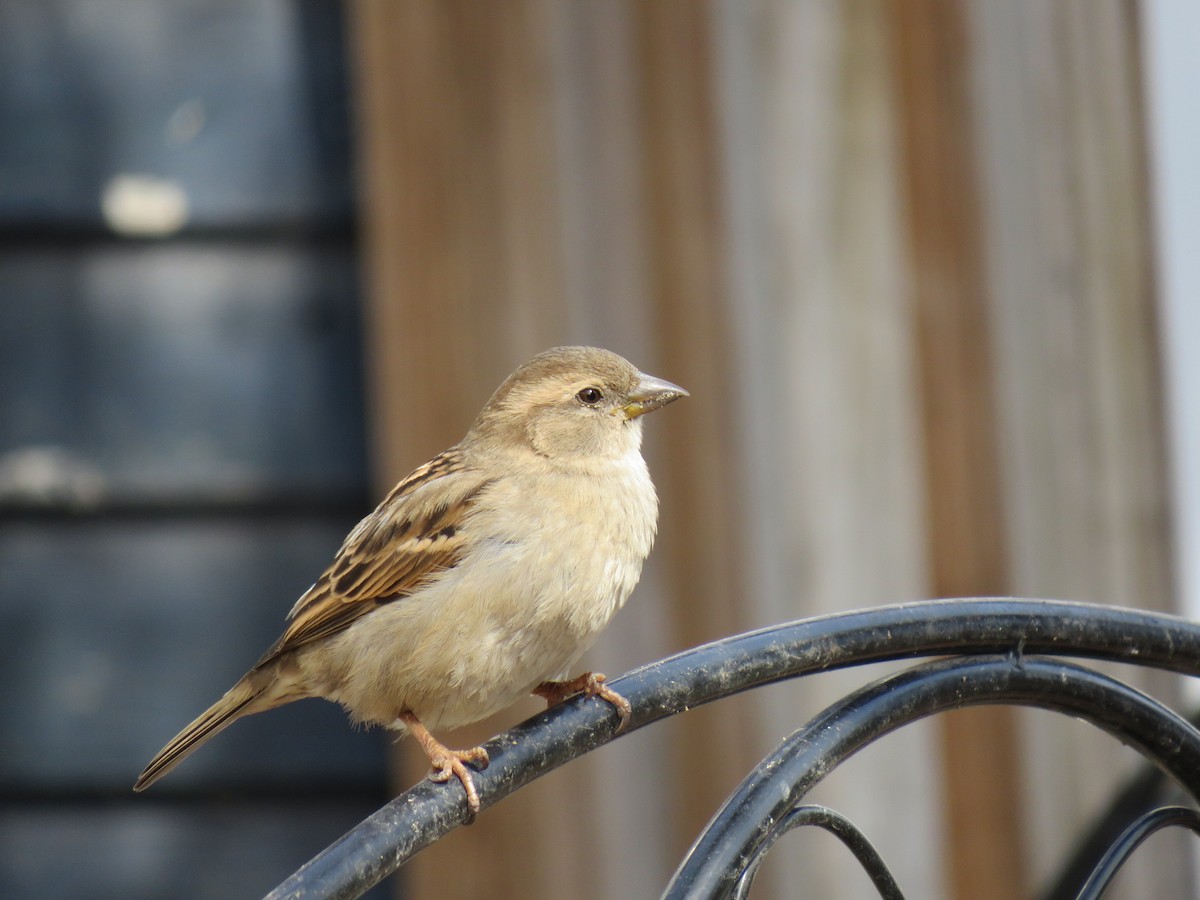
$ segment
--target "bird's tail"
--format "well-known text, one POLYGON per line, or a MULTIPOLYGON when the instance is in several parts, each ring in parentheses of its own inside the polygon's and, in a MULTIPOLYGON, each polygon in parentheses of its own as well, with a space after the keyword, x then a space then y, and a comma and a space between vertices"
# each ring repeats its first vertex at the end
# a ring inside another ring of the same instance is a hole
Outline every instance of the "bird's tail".
POLYGON ((171 770, 188 755, 234 721, 244 716, 270 709, 299 698, 296 694, 289 694, 278 689, 280 685, 273 673, 255 669, 246 674, 221 698, 172 739, 150 762, 134 784, 134 791, 144 790, 171 770))

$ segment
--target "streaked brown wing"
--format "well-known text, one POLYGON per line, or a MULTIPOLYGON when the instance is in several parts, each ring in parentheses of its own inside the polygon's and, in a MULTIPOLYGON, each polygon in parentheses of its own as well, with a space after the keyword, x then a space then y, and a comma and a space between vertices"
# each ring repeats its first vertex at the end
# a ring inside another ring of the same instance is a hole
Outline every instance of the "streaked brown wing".
POLYGON ((290 611, 288 629, 256 665, 261 666, 290 650, 336 633, 379 606, 408 596, 434 575, 456 565, 461 560, 463 545, 462 525, 480 494, 491 481, 476 471, 466 467, 457 451, 449 450, 417 469, 399 484, 371 515, 362 520, 349 534, 332 563, 290 611))

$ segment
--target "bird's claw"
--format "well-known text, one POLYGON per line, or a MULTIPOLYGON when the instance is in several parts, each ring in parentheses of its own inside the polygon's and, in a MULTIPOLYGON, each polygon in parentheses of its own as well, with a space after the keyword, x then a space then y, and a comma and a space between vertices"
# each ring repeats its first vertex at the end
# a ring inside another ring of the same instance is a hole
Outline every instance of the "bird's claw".
POLYGON ((451 776, 457 777, 462 785, 466 794, 469 812, 468 825, 480 810, 481 804, 468 763, 480 770, 487 768, 490 761, 487 751, 481 746, 465 750, 451 750, 436 740, 413 712, 406 710, 399 713, 398 718, 418 742, 429 759, 432 767, 428 777, 433 781, 439 783, 447 782, 451 776))
POLYGON ((472 820, 481 809, 481 802, 473 780, 471 769, 467 768, 467 763, 479 770, 486 769, 490 761, 487 751, 482 746, 462 751, 447 750, 431 759, 432 768, 428 776, 430 780, 439 783, 446 783, 452 776, 458 778, 466 794, 468 806, 472 820))
POLYGON ((629 701, 606 685, 606 676, 601 673, 586 672, 576 678, 566 681, 546 681, 535 688, 533 693, 546 700, 549 707, 581 692, 586 697, 599 697, 612 705, 618 714, 619 722, 615 733, 620 733, 626 728, 630 720, 632 710, 629 701))
POLYGON ((632 711, 631 705, 625 697, 608 687, 605 683, 605 675, 591 675, 595 682, 595 689, 585 689, 585 696, 597 696, 613 705, 619 715, 619 722, 615 733, 620 733, 628 726, 632 711))

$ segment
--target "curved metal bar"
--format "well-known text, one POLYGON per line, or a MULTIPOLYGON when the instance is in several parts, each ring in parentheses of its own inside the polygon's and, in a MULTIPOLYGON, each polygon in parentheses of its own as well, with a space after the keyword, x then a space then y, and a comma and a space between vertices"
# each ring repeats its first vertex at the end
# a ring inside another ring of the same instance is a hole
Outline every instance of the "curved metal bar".
POLYGON ((1098 900, 1108 888, 1120 869, 1140 844, 1156 832, 1167 827, 1185 827, 1200 835, 1200 817, 1195 810, 1186 807, 1170 806, 1150 811, 1131 824, 1109 848, 1078 894, 1079 900, 1098 900))
POLYGON ((813 826, 822 828, 838 837, 853 854, 870 879, 883 900, 904 900, 904 896, 882 857, 862 832, 847 818, 834 810, 818 805, 808 805, 795 808, 781 819, 770 833, 735 885, 734 900, 746 900, 760 864, 779 838, 798 827, 813 826))
MULTIPOLYGON (((1059 870, 1058 874, 1041 893, 1042 900, 1076 900, 1105 855, 1118 841, 1128 823, 1160 806, 1179 803, 1185 796, 1184 792, 1159 769, 1146 763, 1115 794, 1104 812, 1095 817, 1059 870)), ((1200 726, 1200 717, 1189 717, 1193 726, 1200 726)))
MULTIPOLYGON (((1200 625, 1172 616, 1079 603, 1005 599, 961 599, 904 604, 802 620, 720 640, 635 670, 608 684, 632 702, 631 731, 685 710, 772 681, 850 665, 926 655, 1039 652, 1129 662, 1195 675, 1200 674, 1200 625)), ((401 866, 411 856, 468 819, 462 791, 424 781, 393 800, 318 855, 272 892, 270 898, 355 897, 401 866)), ((492 765, 474 778, 484 806, 491 805, 530 781, 612 739, 617 715, 604 701, 574 699, 534 717, 486 743, 492 765)))
POLYGON ((1195 797, 1200 799, 1200 733, 1182 717, 1141 692, 1097 672, 1055 659, 1005 657, 939 660, 877 681, 831 706, 786 740, 746 778, 721 808, 688 853, 663 896, 671 900, 730 897, 741 874, 760 851, 770 830, 828 773, 863 746, 901 726, 938 712, 974 705, 1008 703, 1034 706, 1081 717, 1135 748, 1178 781, 1195 797))

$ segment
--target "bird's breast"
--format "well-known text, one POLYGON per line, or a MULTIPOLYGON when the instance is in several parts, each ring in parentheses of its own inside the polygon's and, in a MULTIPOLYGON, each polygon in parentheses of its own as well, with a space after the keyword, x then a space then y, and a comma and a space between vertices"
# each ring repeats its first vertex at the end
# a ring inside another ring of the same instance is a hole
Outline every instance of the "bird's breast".
POLYGON ((652 546, 656 529, 657 499, 641 456, 606 473, 583 478, 555 475, 519 480, 505 486, 505 496, 498 496, 493 520, 480 520, 480 559, 484 567, 508 569, 513 581, 510 613, 528 629, 558 631, 567 639, 590 641, 627 599, 640 577, 642 565, 652 546))

